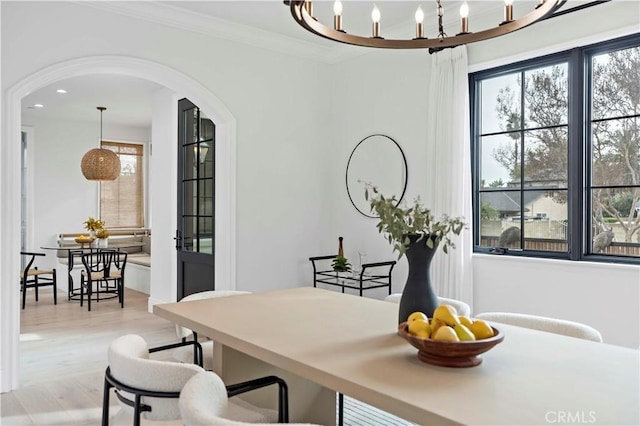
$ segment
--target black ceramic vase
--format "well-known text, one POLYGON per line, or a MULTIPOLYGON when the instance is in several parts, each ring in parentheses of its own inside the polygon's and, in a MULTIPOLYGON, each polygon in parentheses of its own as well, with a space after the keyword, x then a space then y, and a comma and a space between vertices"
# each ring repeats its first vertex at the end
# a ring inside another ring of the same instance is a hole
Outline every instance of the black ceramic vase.
POLYGON ((426 247, 426 236, 417 242, 420 235, 409 235, 410 243, 406 251, 405 255, 409 264, 407 280, 401 298, 399 308, 399 323, 406 321, 409 315, 414 312, 419 311, 425 313, 429 318, 433 318, 433 313, 439 304, 437 296, 433 289, 430 278, 430 266, 437 249, 437 244, 432 248, 426 247))

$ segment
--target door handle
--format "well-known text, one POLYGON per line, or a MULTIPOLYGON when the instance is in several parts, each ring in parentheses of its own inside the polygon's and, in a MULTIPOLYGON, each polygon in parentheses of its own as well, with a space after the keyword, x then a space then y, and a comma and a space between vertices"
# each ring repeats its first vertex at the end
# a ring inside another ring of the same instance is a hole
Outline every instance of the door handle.
POLYGON ((176 237, 172 238, 176 241, 175 249, 176 247, 176 250, 180 250, 182 247, 182 238, 180 230, 176 230, 176 237))

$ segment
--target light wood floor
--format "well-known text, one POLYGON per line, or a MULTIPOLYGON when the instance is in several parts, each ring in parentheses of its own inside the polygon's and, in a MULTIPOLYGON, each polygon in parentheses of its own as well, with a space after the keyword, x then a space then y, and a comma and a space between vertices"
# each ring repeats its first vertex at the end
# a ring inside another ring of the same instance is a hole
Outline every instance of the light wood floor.
MULTIPOLYGON (((23 425, 96 425, 100 423, 104 371, 107 365, 107 349, 110 342, 120 335, 131 333, 139 334, 152 346, 176 342, 177 338, 174 324, 147 312, 147 295, 126 288, 125 295, 125 308, 121 309, 116 300, 107 300, 92 304, 92 311, 80 307, 78 302, 67 302, 65 294, 59 292, 57 305, 53 304, 51 289, 41 290, 39 302, 35 303, 32 291, 28 292, 26 309, 21 311, 20 372, 20 386, 18 390, 0 395, 0 424, 4 426, 23 425)), ((113 412, 117 412, 117 402, 112 398, 113 412)))
MULTIPOLYGON (((110 342, 120 335, 131 333, 140 334, 152 347, 177 341, 174 324, 147 312, 147 295, 128 289, 125 294, 125 308, 121 309, 115 299, 92 304, 92 311, 80 307, 78 302, 67 302, 66 295, 59 293, 57 305, 53 305, 51 289, 41 290, 40 301, 36 303, 32 292, 28 293, 26 309, 21 312, 20 373, 20 389, 0 395, 0 426, 27 425, 100 425, 104 371, 107 365, 107 349, 110 342)), ((411 424, 392 415, 345 396, 344 411, 344 426, 394 426, 411 424)), ((126 415, 114 418, 110 424, 132 425, 131 417, 126 415)), ((143 419, 142 423, 149 425, 175 425, 181 422, 150 422, 143 419)), ((111 413, 118 413, 119 407, 116 398, 111 397, 111 413)), ((171 359, 171 354, 166 353, 166 359, 171 359)))

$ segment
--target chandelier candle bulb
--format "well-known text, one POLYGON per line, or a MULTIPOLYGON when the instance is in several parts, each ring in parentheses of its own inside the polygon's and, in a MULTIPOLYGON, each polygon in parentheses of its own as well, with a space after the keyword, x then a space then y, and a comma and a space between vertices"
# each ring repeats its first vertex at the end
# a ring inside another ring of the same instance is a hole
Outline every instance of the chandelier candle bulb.
POLYGON ((505 23, 511 22, 513 19, 513 0, 505 0, 504 19, 503 25, 505 23))
POLYGON ((374 7, 372 11, 371 16, 373 23, 373 35, 371 35, 375 38, 379 38, 380 36, 380 23, 381 15, 380 11, 376 5, 374 5, 374 7))
POLYGON ((461 30, 460 34, 464 34, 468 33, 468 19, 469 9, 468 5, 465 1, 460 8, 461 26, 461 30))
POLYGON ((419 5, 415 13, 416 29, 416 38, 424 38, 423 22, 424 18, 424 14, 421 7, 419 5))
POLYGON ((313 8, 312 1, 307 0, 306 2, 305 0, 305 7, 307 11, 307 13, 311 16, 313 16, 313 8))
POLYGON ((338 31, 342 31, 342 16, 343 6, 341 1, 340 0, 336 0, 334 3, 333 7, 334 13, 334 29, 338 31))

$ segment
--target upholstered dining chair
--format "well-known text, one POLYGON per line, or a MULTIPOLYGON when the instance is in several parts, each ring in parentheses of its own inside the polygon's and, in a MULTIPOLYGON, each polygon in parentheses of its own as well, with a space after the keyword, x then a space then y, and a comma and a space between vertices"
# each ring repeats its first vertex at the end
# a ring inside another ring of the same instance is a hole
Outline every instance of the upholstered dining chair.
POLYGON ((288 403, 286 399, 280 398, 278 412, 266 409, 255 411, 255 406, 250 410, 244 405, 238 405, 231 402, 234 398, 229 397, 245 389, 241 387, 225 386, 219 376, 212 372, 206 371, 192 376, 183 388, 179 400, 179 406, 183 422, 185 426, 251 425, 259 424, 288 423, 288 403), (269 422, 265 422, 264 418, 268 418, 269 422))
MULTIPOLYGON (((192 362, 201 366, 208 370, 213 369, 213 340, 199 338, 197 334, 192 330, 188 328, 176 325, 176 333, 178 337, 182 342, 186 342, 190 340, 196 342, 192 349, 186 345, 175 350, 172 354, 176 360, 182 362, 192 362)), ((212 290, 194 293, 181 299, 180 302, 185 302, 213 298, 233 296, 245 294, 249 294, 251 292, 235 290, 212 290)))
MULTIPOLYGON (((146 342, 140 335, 128 334, 117 338, 111 342, 108 351, 108 365, 105 374, 102 415, 102 426, 108 426, 110 419, 110 395, 113 388, 123 410, 132 414, 134 426, 139 426, 142 418, 150 420, 176 420, 181 418, 178 399, 186 383, 194 376, 206 371, 197 365, 149 358, 151 353, 173 348, 182 343, 168 345, 149 349, 146 342)), ((230 396, 277 383, 279 390, 278 394, 281 417, 286 421, 288 414, 288 391, 285 381, 274 376, 270 376, 226 387, 230 396)), ((276 422, 280 417, 272 410, 266 411, 233 397, 228 403, 234 407, 230 408, 237 421, 276 422)))
POLYGON ((594 328, 585 324, 571 321, 541 316, 517 313, 497 312, 487 312, 475 315, 475 319, 482 319, 488 321, 495 322, 559 334, 599 342, 603 341, 601 333, 594 328))
POLYGON ((37 257, 45 256, 45 254, 43 253, 20 251, 21 256, 27 257, 24 268, 22 270, 20 276, 20 281, 22 296, 22 309, 25 309, 26 301, 26 295, 27 289, 32 288, 35 290, 35 301, 38 302, 39 298, 39 288, 45 286, 53 286, 53 294, 54 304, 57 304, 57 280, 55 268, 50 270, 46 269, 39 269, 34 264, 37 257))
MULTIPOLYGON (((469 317, 471 315, 471 311, 470 307, 467 303, 454 299, 442 297, 438 297, 439 304, 449 304, 455 308, 459 316, 465 316, 469 317)), ((395 293, 388 296, 383 300, 395 303, 399 303, 402 295, 401 293, 395 293)))
POLYGON ((82 254, 82 261, 84 268, 81 273, 80 300, 80 306, 82 306, 86 295, 88 311, 91 311, 91 305, 92 301, 100 302, 101 294, 103 299, 118 298, 121 308, 124 308, 124 289, 125 269, 127 261, 127 253, 115 250, 105 249, 99 249, 96 251, 82 254))

